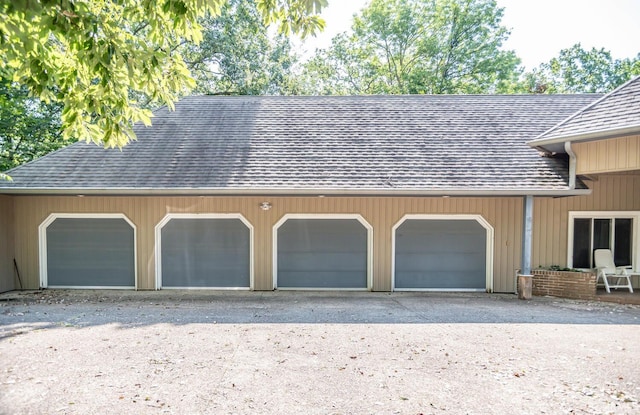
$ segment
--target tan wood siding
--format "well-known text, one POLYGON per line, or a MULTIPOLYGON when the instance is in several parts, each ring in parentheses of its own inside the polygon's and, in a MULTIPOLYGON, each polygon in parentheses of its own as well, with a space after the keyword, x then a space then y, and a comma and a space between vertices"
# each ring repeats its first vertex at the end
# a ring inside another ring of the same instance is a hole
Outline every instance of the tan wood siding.
MULTIPOLYGON (((640 174, 598 175, 594 181, 588 181, 587 185, 592 189, 592 195, 561 198, 535 198, 534 211, 534 230, 533 267, 554 265, 567 266, 568 234, 569 211, 640 211, 640 174)), ((640 249, 640 241, 635 241, 635 249, 640 249)))
POLYGON ((38 227, 51 213, 123 213, 137 226, 137 261, 139 289, 155 289, 155 227, 167 213, 241 213, 254 227, 254 289, 259 290, 272 290, 272 230, 277 221, 287 213, 358 213, 373 226, 373 291, 387 291, 391 289, 392 227, 406 214, 478 214, 488 221, 495 230, 494 249, 494 292, 512 292, 514 271, 520 264, 522 198, 451 198, 429 197, 422 198, 288 197, 111 197, 19 196, 15 198, 16 214, 16 227, 20 230, 16 235, 16 256, 30 288, 37 288, 39 284, 38 243, 38 227), (268 200, 274 208, 267 211, 260 210, 259 203, 268 200))
POLYGON ((17 287, 14 275, 14 267, 13 263, 14 253, 14 221, 13 198, 9 196, 0 196, 0 292, 10 291, 17 287))
POLYGON ((572 144, 577 160, 576 170, 578 174, 594 174, 612 172, 619 172, 635 170, 640 170, 640 135, 627 137, 572 144))

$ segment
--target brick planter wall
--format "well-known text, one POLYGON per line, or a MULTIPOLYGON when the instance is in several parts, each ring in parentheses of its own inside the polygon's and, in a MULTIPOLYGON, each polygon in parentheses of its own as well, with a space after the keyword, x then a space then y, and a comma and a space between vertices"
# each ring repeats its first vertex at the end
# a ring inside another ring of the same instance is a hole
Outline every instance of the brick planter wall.
POLYGON ((532 292, 534 296, 550 296, 575 299, 594 299, 596 295, 596 274, 591 272, 577 272, 561 271, 539 270, 532 270, 533 280, 533 290, 532 292))

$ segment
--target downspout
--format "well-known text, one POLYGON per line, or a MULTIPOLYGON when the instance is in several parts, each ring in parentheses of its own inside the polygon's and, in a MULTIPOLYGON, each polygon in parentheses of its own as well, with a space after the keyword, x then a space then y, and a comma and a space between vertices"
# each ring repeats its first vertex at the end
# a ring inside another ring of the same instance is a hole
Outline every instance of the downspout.
POLYGON ((516 291, 520 299, 530 299, 532 295, 533 282, 532 269, 532 257, 533 235, 533 219, 534 199, 533 195, 527 195, 523 197, 523 222, 522 245, 522 261, 520 273, 517 277, 516 284, 516 291))
POLYGON ((570 190, 574 190, 576 186, 576 169, 577 159, 575 154, 572 149, 570 140, 564 143, 564 148, 569 157, 569 186, 570 190))
POLYGON ((532 265, 533 225, 533 217, 534 199, 532 195, 528 195, 523 198, 523 228, 522 251, 521 275, 531 275, 532 265))

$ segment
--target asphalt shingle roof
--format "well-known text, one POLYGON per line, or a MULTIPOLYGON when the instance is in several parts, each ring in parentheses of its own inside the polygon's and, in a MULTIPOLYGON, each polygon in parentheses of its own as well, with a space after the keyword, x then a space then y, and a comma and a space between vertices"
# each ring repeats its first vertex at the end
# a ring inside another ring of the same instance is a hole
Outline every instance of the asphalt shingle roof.
POLYGON ((570 137, 590 133, 601 132, 606 136, 607 132, 620 130, 625 128, 636 127, 640 130, 640 75, 574 114, 565 120, 539 136, 530 144, 534 144, 555 138, 570 137))
POLYGON ((256 194, 270 192, 358 193, 495 192, 555 192, 569 190, 565 158, 543 157, 525 143, 599 97, 595 95, 418 95, 412 96, 316 97, 241 97, 191 96, 177 103, 175 113, 164 108, 156 111, 152 127, 136 126, 138 140, 121 149, 106 150, 93 144, 78 143, 10 171, 13 181, 0 183, 0 193, 19 192, 136 193, 233 193, 256 194))

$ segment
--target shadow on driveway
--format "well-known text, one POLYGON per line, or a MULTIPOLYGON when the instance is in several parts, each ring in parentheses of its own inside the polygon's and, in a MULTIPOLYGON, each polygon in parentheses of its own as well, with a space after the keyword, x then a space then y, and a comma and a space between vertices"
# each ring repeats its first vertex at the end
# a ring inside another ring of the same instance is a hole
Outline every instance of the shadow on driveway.
POLYGON ((330 324, 455 324, 459 323, 514 324, 615 324, 640 325, 640 307, 634 306, 541 297, 528 301, 518 300, 515 295, 507 294, 327 292, 249 292, 227 291, 138 291, 80 290, 45 290, 39 291, 6 293, 0 296, 0 330, 21 323, 37 323, 50 325, 83 327, 106 324, 118 324, 124 327, 134 327, 157 324, 259 324, 263 323, 330 324))

